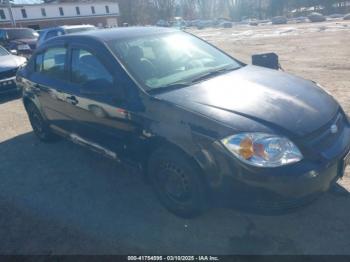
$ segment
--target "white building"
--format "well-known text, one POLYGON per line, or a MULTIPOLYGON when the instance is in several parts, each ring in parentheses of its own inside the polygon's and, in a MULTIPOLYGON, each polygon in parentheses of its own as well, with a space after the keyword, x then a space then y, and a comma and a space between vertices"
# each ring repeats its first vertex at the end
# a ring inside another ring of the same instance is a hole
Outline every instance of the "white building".
MULTIPOLYGON (((113 27, 117 26, 119 11, 118 3, 114 2, 102 2, 88 2, 66 3, 35 4, 27 5, 12 5, 12 15, 17 27, 29 27, 37 29, 62 25, 67 25, 90 24, 101 27, 113 27)), ((0 27, 12 27, 11 18, 11 13, 7 5, 0 5, 0 27)))

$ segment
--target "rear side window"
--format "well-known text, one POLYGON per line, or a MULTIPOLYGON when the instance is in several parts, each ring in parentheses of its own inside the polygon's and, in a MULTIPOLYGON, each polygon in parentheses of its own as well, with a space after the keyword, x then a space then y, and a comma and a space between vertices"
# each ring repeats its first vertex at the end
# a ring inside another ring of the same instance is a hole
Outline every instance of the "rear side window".
POLYGON ((71 64, 72 72, 72 82, 82 85, 90 81, 99 80, 105 80, 112 84, 113 82, 113 77, 106 68, 96 56, 88 51, 83 49, 72 49, 72 66, 71 64))
POLYGON ((38 54, 35 60, 35 71, 48 76, 58 79, 63 79, 61 80, 67 79, 67 75, 65 71, 65 64, 67 52, 67 49, 63 47, 54 47, 56 48, 51 48, 47 49, 44 53, 40 54, 38 54))

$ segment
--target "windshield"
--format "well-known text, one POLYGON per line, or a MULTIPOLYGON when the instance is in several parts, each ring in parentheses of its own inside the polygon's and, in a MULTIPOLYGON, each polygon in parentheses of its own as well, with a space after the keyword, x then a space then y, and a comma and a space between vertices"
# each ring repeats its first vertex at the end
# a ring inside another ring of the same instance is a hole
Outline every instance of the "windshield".
POLYGON ((7 30, 7 32, 9 40, 26 39, 35 39, 37 38, 39 34, 35 31, 31 29, 15 29, 11 30, 7 30))
POLYGON ((9 52, 1 46, 0 47, 0 56, 5 56, 9 55, 9 52))
POLYGON ((185 33, 180 32, 178 33, 166 34, 149 36, 123 40, 114 40, 109 42, 111 49, 133 75, 136 79, 140 81, 148 91, 164 88, 177 83, 190 83, 201 76, 210 72, 220 71, 226 69, 232 70, 240 68, 241 64, 200 39, 185 33))
POLYGON ((80 27, 82 28, 77 28, 65 29, 65 30, 67 34, 71 34, 75 33, 89 31, 97 29, 94 27, 80 27))

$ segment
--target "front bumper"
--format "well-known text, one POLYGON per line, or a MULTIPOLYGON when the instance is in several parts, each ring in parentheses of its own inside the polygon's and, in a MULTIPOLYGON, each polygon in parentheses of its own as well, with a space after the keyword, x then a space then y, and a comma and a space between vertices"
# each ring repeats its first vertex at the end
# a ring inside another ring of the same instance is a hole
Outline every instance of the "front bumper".
POLYGON ((268 209, 280 209, 298 206, 308 202, 314 199, 322 193, 327 191, 338 179, 344 175, 343 160, 350 150, 350 126, 347 125, 331 147, 327 151, 319 152, 320 158, 311 158, 307 157, 298 163, 287 166, 275 168, 260 168, 246 165, 238 160, 219 143, 215 144, 213 150, 215 150, 215 166, 207 176, 212 195, 216 203, 224 203, 225 206, 233 204, 234 206, 259 208, 268 209))
POLYGON ((16 78, 14 75, 13 77, 2 79, 0 81, 0 94, 5 94, 19 92, 20 90, 16 83, 16 78))

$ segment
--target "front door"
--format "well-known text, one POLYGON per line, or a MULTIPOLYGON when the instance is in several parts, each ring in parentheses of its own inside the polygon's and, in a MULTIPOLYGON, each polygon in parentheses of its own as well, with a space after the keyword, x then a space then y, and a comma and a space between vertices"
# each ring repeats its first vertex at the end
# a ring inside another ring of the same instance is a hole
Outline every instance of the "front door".
POLYGON ((134 132, 135 126, 133 125, 128 113, 120 104, 120 93, 117 89, 118 87, 113 74, 113 69, 109 68, 97 54, 85 47, 74 45, 70 50, 70 69, 71 75, 69 89, 74 90, 75 107, 75 111, 72 116, 76 125, 74 129, 74 133, 85 141, 94 145, 98 145, 115 152, 120 152, 129 134, 134 132))

